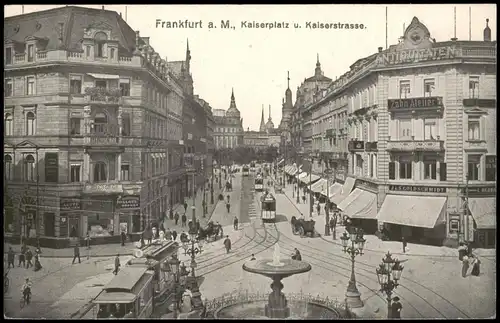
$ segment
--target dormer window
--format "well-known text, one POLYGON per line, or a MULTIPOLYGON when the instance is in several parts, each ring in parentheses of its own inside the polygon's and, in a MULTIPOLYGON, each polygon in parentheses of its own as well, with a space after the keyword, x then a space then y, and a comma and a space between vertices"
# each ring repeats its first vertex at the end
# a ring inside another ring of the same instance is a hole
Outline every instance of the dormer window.
POLYGON ((105 49, 105 45, 107 40, 107 36, 106 34, 102 32, 98 32, 95 36, 96 52, 96 57, 100 57, 100 58, 104 57, 105 49))
POLYGON ((34 60, 34 46, 35 45, 31 44, 27 46, 27 52, 28 58, 28 62, 33 62, 34 60))

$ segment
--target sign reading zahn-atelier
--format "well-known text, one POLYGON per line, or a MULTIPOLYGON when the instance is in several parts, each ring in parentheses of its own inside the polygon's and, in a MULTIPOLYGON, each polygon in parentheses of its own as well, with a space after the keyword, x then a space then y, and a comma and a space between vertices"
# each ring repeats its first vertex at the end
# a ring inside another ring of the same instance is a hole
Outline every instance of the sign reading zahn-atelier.
POLYGON ((388 99, 388 110, 407 109, 420 109, 441 107, 443 106, 442 97, 419 97, 421 98, 399 99, 388 99))
POLYGON ((392 191, 416 192, 433 193, 446 193, 447 188, 445 187, 434 187, 422 186, 402 185, 389 185, 389 190, 392 191))

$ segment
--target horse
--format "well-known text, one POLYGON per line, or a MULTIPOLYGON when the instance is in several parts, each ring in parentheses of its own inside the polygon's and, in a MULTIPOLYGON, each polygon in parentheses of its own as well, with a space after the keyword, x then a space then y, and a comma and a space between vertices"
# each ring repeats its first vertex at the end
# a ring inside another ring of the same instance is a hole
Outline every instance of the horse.
POLYGON ((218 236, 221 231, 221 225, 216 225, 211 221, 210 221, 207 226, 206 228, 199 228, 198 232, 198 236, 197 239, 200 240, 204 240, 202 239, 208 240, 208 238, 213 237, 214 237, 214 241, 216 240, 218 236))

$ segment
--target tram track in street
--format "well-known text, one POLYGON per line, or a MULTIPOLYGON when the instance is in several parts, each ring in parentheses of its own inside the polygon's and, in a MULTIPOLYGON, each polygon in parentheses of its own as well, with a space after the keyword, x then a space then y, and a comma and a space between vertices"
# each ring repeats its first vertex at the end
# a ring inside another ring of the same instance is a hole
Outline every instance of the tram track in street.
MULTIPOLYGON (((413 308, 420 317, 430 317, 422 315, 421 311, 417 310, 413 304, 417 303, 408 299, 412 297, 406 293, 409 293, 417 297, 421 303, 431 309, 443 318, 469 318, 469 315, 465 313, 459 308, 441 295, 416 281, 406 278, 402 278, 399 285, 398 296, 402 299, 407 301, 406 304, 413 308), (439 298, 439 300, 445 303, 439 308, 453 308, 453 313, 444 313, 440 310, 432 303, 426 299, 426 297, 414 290, 420 288, 439 298), (417 286, 408 286, 408 282, 417 286), (402 287, 406 292, 401 292, 402 287), (459 316, 456 315, 458 312, 459 316)), ((349 279, 350 278, 351 264, 350 258, 344 257, 334 253, 325 251, 299 242, 281 233, 281 237, 291 241, 299 248, 306 251, 309 255, 308 257, 328 265, 333 266, 348 272, 347 274, 343 274, 331 268, 325 268, 325 266, 316 264, 320 267, 333 271, 349 279), (323 259, 331 259, 336 257, 336 264, 323 259), (339 265, 339 259, 346 262, 341 262, 345 267, 339 265), (317 256, 310 256, 311 253, 317 256)), ((362 283, 357 278, 357 282, 373 292, 379 289, 377 280, 372 278, 369 274, 375 275, 375 271, 376 267, 361 261, 356 261, 356 277, 360 276, 370 280, 371 283, 375 282, 377 286, 375 290, 367 286, 367 283, 362 283), (371 268, 370 269, 360 268, 360 265, 371 268), (367 274, 361 273, 366 272, 367 274)), ((378 296, 385 300, 385 298, 376 292, 378 296)))
MULTIPOLYGON (((409 283, 417 286, 417 287, 429 292, 440 300, 446 303, 443 308, 453 308, 455 313, 458 312, 461 316, 452 315, 452 318, 470 318, 470 316, 461 310, 461 309, 446 298, 430 288, 414 280, 402 277, 402 281, 405 283, 409 283)), ((287 236, 282 234, 282 237, 291 240, 302 248, 307 248, 316 250, 327 254, 328 256, 347 261, 349 268, 351 262, 350 258, 309 246, 299 242, 287 236)), ((450 318, 446 315, 439 310, 422 296, 413 290, 416 288, 405 286, 401 281, 399 286, 412 293, 422 300, 437 313, 444 318, 450 318)), ((370 270, 363 268, 355 268, 358 270, 362 270, 371 273, 375 273, 376 267, 370 264, 360 261, 356 261, 356 265, 362 265, 370 268, 370 270)), ((321 239, 331 244, 341 247, 339 243, 334 242, 330 240, 326 240, 321 234, 320 237, 321 239)), ((300 211, 285 193, 284 194, 289 203, 291 203, 300 214, 300 211)), ((367 251, 384 254, 386 253, 376 250, 370 250, 367 251)), ((420 314, 412 304, 411 302, 407 302, 412 307, 420 314)), ((329 263, 321 259, 317 260, 327 263, 329 263)), ((336 264, 329 264, 338 267, 336 264)), ((351 270, 349 269, 342 268, 349 271, 351 270)), ((406 255, 404 254, 396 254, 397 255, 406 255)), ((350 274, 346 277, 350 278, 350 274)), ((358 274, 367 277, 366 275, 358 274)), ((366 285, 363 285, 369 289, 366 285)), ((402 300, 402 297, 398 294, 402 300)), ((357 276, 358 272, 356 272, 357 276)))

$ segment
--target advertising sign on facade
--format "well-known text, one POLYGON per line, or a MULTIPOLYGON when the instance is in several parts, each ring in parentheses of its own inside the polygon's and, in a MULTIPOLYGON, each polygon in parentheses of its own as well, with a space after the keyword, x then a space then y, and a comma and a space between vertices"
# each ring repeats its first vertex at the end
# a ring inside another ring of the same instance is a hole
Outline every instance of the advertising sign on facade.
POLYGON ((445 187, 434 187, 422 186, 402 185, 389 185, 389 190, 391 191, 410 192, 414 192, 435 193, 446 193, 447 188, 445 187))
POLYGON ((377 66, 385 66, 401 64, 408 64, 426 61, 445 60, 452 59, 459 55, 459 50, 455 47, 449 46, 442 47, 419 49, 412 49, 397 51, 392 52, 382 53, 377 56, 377 66))
POLYGON ((81 200, 76 198, 61 198, 60 203, 60 209, 63 210, 80 210, 82 206, 81 200))
POLYGON ((140 197, 138 196, 125 196, 117 201, 117 208, 122 209, 135 209, 140 207, 140 197))
POLYGON ((409 109, 422 109, 431 108, 442 107, 443 105, 442 97, 419 97, 421 98, 398 99, 388 99, 388 110, 409 109))

